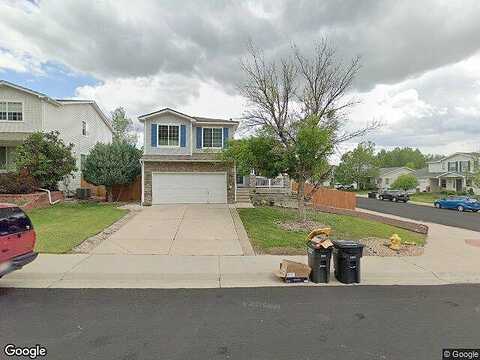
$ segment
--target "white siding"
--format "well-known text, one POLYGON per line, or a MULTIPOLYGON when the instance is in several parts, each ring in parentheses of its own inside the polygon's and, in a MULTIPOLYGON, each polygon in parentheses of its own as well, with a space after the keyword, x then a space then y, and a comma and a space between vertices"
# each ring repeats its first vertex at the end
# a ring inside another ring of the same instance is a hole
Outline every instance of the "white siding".
POLYGON ((42 127, 42 100, 36 96, 7 86, 0 85, 0 101, 8 101, 23 102, 23 121, 0 121, 0 133, 5 132, 18 132, 22 133, 40 131, 42 127))
POLYGON ((81 178, 80 167, 80 158, 81 154, 88 154, 93 147, 97 142, 108 143, 112 141, 112 133, 111 131, 91 104, 64 104, 60 107, 55 107, 46 103, 46 118, 44 124, 44 130, 49 131, 58 130, 65 143, 74 143, 74 154, 77 160, 77 167, 79 170, 74 174, 74 178, 70 186, 70 190, 79 187, 81 178), (86 121, 88 131, 86 136, 82 135, 82 121, 86 121))
POLYGON ((161 115, 145 120, 145 144, 144 153, 147 155, 191 155, 191 122, 187 119, 171 114, 161 114, 161 115), (154 123, 161 124, 186 125, 186 147, 177 146, 179 147, 151 147, 151 124, 154 123))
POLYGON ((447 172, 448 170, 448 162, 470 161, 470 168, 472 173, 474 170, 474 160, 473 156, 466 154, 457 154, 452 156, 451 156, 440 162, 436 163, 429 163, 428 166, 429 172, 447 172))
POLYGON ((428 166, 428 171, 431 172, 435 173, 444 171, 446 169, 442 169, 442 164, 441 162, 435 163, 429 163, 428 166))

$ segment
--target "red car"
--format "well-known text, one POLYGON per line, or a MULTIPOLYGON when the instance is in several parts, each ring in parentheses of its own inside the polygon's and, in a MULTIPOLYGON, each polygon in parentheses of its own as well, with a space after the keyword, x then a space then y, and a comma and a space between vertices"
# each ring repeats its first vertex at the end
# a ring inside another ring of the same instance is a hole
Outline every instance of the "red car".
POLYGON ((33 251, 36 239, 36 236, 31 222, 27 215, 16 205, 8 204, 0 204, 0 278, 4 275, 16 270, 20 269, 25 265, 31 262, 39 255, 33 251))

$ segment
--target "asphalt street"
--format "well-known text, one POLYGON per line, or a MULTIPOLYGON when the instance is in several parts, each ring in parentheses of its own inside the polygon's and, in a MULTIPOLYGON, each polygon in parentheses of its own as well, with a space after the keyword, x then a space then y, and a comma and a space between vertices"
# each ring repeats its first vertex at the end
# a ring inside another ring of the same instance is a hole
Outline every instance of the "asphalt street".
POLYGON ((70 289, 0 289, 0 343, 3 349, 9 343, 19 346, 33 346, 37 344, 47 347, 47 359, 143 359, 278 359, 441 359, 442 347, 480 348, 480 286, 391 286, 373 287, 369 286, 269 288, 184 290, 70 289))
POLYGON ((437 209, 433 207, 426 206, 407 203, 399 203, 387 201, 357 197, 357 207, 382 213, 390 214, 419 221, 429 222, 434 223, 467 229, 475 231, 480 231, 480 213, 466 212, 459 212, 455 210, 441 209, 437 209))

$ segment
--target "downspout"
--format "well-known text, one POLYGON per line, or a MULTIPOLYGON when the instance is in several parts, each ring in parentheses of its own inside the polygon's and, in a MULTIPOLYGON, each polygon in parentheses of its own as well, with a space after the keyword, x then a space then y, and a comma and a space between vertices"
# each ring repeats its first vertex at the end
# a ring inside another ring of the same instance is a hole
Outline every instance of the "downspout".
POLYGON ((60 200, 61 199, 55 200, 57 201, 52 202, 51 194, 50 190, 41 188, 39 188, 37 189, 45 192, 47 192, 48 196, 49 202, 50 205, 54 205, 58 203, 60 200))

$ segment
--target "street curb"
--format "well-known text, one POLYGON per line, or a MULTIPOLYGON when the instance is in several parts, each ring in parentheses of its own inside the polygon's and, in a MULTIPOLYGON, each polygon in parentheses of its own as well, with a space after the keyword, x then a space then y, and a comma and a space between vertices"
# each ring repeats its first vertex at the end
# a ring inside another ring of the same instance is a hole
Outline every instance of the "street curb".
POLYGON ((254 256, 255 254, 249 238, 247 233, 244 227, 240 217, 235 207, 230 207, 230 211, 233 221, 235 230, 244 255, 249 256, 254 256))

